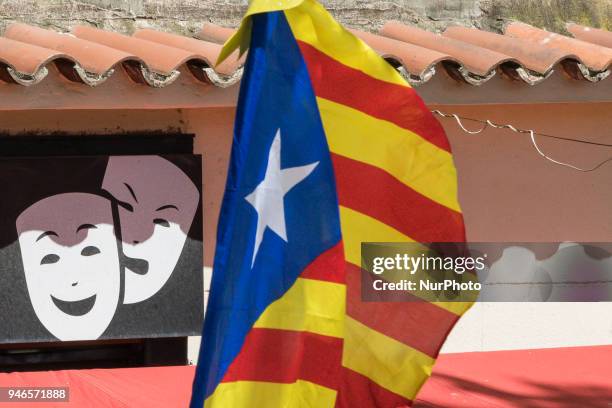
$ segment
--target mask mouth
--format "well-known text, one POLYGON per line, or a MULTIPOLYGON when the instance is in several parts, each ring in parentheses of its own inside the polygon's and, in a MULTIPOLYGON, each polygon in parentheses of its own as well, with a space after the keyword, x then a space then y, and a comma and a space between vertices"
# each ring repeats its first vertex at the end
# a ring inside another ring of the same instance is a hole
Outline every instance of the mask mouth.
POLYGON ((88 298, 80 300, 74 301, 66 301, 56 298, 51 294, 51 298, 56 307, 66 314, 77 317, 82 316, 88 313, 93 307, 95 303, 97 294, 88 298))
POLYGON ((149 270, 149 262, 145 260, 137 258, 131 258, 126 256, 124 259, 124 263, 125 267, 131 271, 139 275, 146 275, 149 270))

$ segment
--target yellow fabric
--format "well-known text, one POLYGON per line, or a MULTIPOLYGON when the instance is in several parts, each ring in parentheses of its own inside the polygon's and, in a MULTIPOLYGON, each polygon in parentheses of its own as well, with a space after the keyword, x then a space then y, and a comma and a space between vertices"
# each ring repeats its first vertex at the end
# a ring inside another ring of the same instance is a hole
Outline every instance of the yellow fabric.
POLYGON ((240 26, 238 30, 224 45, 217 59, 216 65, 220 64, 239 47, 240 49, 240 57, 248 48, 250 41, 252 25, 251 16, 255 14, 261 13, 278 11, 290 9, 301 5, 304 0, 250 0, 248 9, 243 18, 240 26))
POLYGON ((342 284, 302 278, 298 278, 293 286, 279 299, 271 304, 255 323, 253 327, 260 328, 281 329, 299 331, 305 331, 339 338, 343 337, 343 330, 346 300, 346 286, 342 284))
POLYGON ((315 0, 252 0, 238 31, 225 43, 217 61, 217 65, 221 63, 239 47, 241 56, 248 48, 252 26, 251 15, 258 13, 285 10, 285 15, 296 39, 307 43, 340 62, 352 68, 357 69, 377 79, 402 86, 410 87, 397 71, 361 40, 348 31, 333 18, 322 5, 315 0))
POLYGON ((334 407, 337 391, 307 381, 299 380, 294 383, 288 384, 248 381, 231 382, 219 384, 214 393, 205 401, 204 408, 291 408, 295 407, 306 408, 319 408, 334 407))
POLYGON ((254 14, 268 12, 276 11, 285 10, 297 7, 301 5, 305 0, 252 0, 249 2, 249 6, 246 13, 244 17, 245 18, 254 14))
POLYGON ((340 206, 340 216, 345 255, 346 260, 355 265, 361 265, 361 242, 415 242, 409 236, 405 235, 398 231, 374 218, 344 206, 340 206))
POLYGON ((347 317, 343 359, 344 366, 369 378, 379 385, 395 393, 412 400, 416 395, 422 384, 430 375, 435 360, 425 354, 398 341, 373 330, 354 319, 347 317))
POLYGON ((380 168, 422 195, 455 211, 460 211, 457 195, 457 176, 452 157, 450 153, 430 143, 415 133, 397 126, 390 122, 375 118, 355 109, 318 97, 317 101, 328 143, 331 151, 342 156, 380 168))
POLYGON ((402 78, 400 74, 373 50, 361 40, 348 31, 334 19, 324 7, 315 0, 305 0, 297 7, 285 10, 285 14, 294 35, 296 39, 307 43, 336 60, 347 66, 361 71, 374 78, 402 86, 409 87, 408 83, 402 78))

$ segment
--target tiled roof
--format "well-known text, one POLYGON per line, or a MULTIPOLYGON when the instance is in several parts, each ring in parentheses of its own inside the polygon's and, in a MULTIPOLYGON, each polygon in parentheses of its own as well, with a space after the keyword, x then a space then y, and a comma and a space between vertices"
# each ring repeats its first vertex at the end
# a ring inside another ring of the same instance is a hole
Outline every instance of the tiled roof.
MULTIPOLYGON (((580 36, 578 26, 570 26, 570 30, 578 39, 552 33, 519 22, 511 23, 505 28, 505 36, 472 28, 458 27, 450 27, 442 34, 435 34, 396 22, 387 22, 380 32, 380 36, 398 40, 412 48, 404 50, 414 56, 414 60, 404 59, 390 51, 392 47, 385 44, 371 44, 376 48, 399 68, 411 82, 417 84, 428 81, 437 71, 444 70, 454 79, 474 85, 480 85, 499 73, 513 80, 523 81, 531 85, 535 85, 546 79, 554 70, 563 71, 572 79, 596 82, 603 80, 609 75, 612 62, 612 49, 605 46, 605 38, 612 47, 612 33, 600 30, 599 36, 582 35, 583 31, 590 32, 595 29, 583 27, 580 36), (443 55, 431 56, 432 50, 443 55)), ((368 41, 367 35, 363 40, 368 41)))
MULTIPOLYGON (((437 34, 394 21, 388 21, 377 35, 352 29, 354 34, 360 37, 394 66, 413 85, 423 84, 440 72, 445 72, 455 80, 476 86, 485 83, 498 73, 511 80, 522 81, 531 85, 535 85, 547 79, 555 70, 565 72, 571 79, 598 82, 609 76, 612 63, 612 32, 570 24, 567 29, 577 38, 572 38, 549 32, 519 22, 508 24, 504 35, 463 27, 449 27, 443 34, 437 34)), ((232 30, 208 24, 203 27, 200 37, 220 44, 232 34, 232 30)))
POLYGON ((0 40, 0 79, 27 86, 38 83, 46 77, 49 65, 54 64, 63 76, 71 81, 96 86, 102 83, 118 69, 123 69, 130 78, 136 82, 155 87, 162 87, 170 84, 179 76, 179 68, 184 65, 193 76, 203 82, 223 87, 234 84, 240 79, 242 71, 241 62, 234 59, 212 69, 222 45, 206 41, 145 29, 139 30, 130 36, 83 26, 77 26, 69 33, 60 33, 19 23, 9 26, 0 40))
MULTIPOLYGON (((574 38, 552 33, 519 22, 508 24, 504 35, 463 27, 451 27, 441 34, 436 34, 390 20, 377 34, 352 31, 373 47, 415 86, 424 83, 443 71, 456 81, 479 86, 498 74, 511 81, 523 81, 533 86, 543 81, 554 71, 564 72, 571 79, 598 82, 609 76, 612 62, 612 32, 571 24, 567 27, 574 38)), ((146 29, 138 30, 131 36, 78 25, 69 33, 61 33, 18 23, 9 26, 0 40, 0 80, 27 86, 37 84, 47 76, 49 66, 54 65, 63 76, 71 81, 92 86, 101 84, 118 70, 122 70, 135 82, 154 87, 168 86, 183 72, 188 72, 201 82, 223 87, 235 84, 241 77, 243 59, 230 58, 218 67, 212 68, 223 43, 233 33, 232 29, 205 23, 197 39, 146 29)))

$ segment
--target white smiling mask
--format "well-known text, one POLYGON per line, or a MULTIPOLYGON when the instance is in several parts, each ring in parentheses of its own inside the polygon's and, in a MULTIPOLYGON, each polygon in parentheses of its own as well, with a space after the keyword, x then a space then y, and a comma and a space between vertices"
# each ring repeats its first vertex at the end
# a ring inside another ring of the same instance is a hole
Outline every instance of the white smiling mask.
POLYGON ((22 212, 17 219, 16 224, 29 297, 37 317, 47 330, 61 341, 98 339, 106 329, 114 316, 119 301, 120 285, 120 267, 117 243, 114 232, 111 204, 108 200, 97 195, 82 193, 67 193, 49 197, 37 202, 22 212))
POLYGON ((199 203, 199 191, 187 175, 180 169, 169 161, 159 156, 111 156, 109 160, 103 182, 103 189, 109 192, 118 202, 123 252, 128 258, 125 263, 125 288, 124 303, 129 304, 144 301, 157 293, 169 279, 179 259, 199 203))

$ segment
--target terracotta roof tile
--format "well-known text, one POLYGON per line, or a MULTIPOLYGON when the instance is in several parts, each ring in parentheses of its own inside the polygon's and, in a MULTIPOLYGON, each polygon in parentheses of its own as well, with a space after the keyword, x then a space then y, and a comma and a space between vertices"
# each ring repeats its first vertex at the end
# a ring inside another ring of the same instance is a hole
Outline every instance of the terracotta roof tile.
MULTIPOLYGON (((63 76, 73 81, 94 86, 102 83, 120 69, 136 82, 155 87, 169 86, 181 73, 189 73, 201 82, 221 87, 233 85, 241 78, 244 58, 238 59, 236 53, 218 67, 214 66, 223 44, 236 30, 205 23, 197 35, 198 39, 147 29, 137 30, 132 36, 81 26, 75 27, 71 35, 21 24, 12 24, 0 39, 0 81, 32 86, 47 76, 49 63, 55 65, 63 76)), ((506 29, 505 36, 471 28, 450 27, 441 36, 390 20, 378 34, 352 31, 376 50, 413 84, 419 85, 431 79, 442 70, 455 80, 473 85, 481 85, 498 73, 504 73, 503 78, 527 82, 532 85, 542 82, 554 71, 560 71, 577 80, 601 81, 609 75, 612 62, 612 32, 571 24, 567 28, 576 38, 548 32, 522 23, 511 23, 506 29)))
POLYGON ((204 23, 201 30, 198 35, 198 38, 212 42, 222 44, 234 34, 236 30, 232 28, 223 27, 210 23, 204 23))
POLYGON ((93 86, 101 84, 117 70, 123 68, 130 77, 137 82, 156 87, 167 86, 179 76, 179 68, 184 64, 197 79, 222 87, 233 85, 240 79, 242 72, 241 61, 229 62, 220 66, 218 71, 213 66, 221 47, 217 44, 150 30, 140 30, 133 37, 87 27, 75 27, 73 34, 61 33, 23 24, 17 23, 9 26, 0 41, 0 78, 6 82, 16 82, 26 86, 39 82, 47 75, 47 63, 53 62, 67 79, 93 86))
POLYGON ((350 30, 364 41, 384 58, 399 68, 404 76, 409 77, 415 82, 419 82, 426 81, 434 75, 436 71, 435 66, 440 63, 447 62, 459 63, 454 58, 449 55, 430 49, 409 43, 357 30, 350 30))
POLYGON ((175 35, 162 33, 155 34, 148 30, 141 30, 133 36, 128 36, 116 33, 83 26, 77 26, 72 30, 75 36, 129 53, 144 61, 138 72, 133 72, 148 84, 157 87, 166 86, 173 82, 180 74, 179 68, 185 64, 196 78, 222 86, 228 86, 238 81, 240 73, 236 71, 226 75, 219 75, 211 66, 211 60, 217 58, 212 54, 221 50, 210 43, 200 43, 196 45, 199 40, 183 38, 188 41, 177 39, 175 35))
POLYGON ((23 85, 29 85, 40 82, 48 73, 46 65, 54 61, 67 58, 67 56, 59 52, 23 42, 13 40, 8 38, 0 37, 0 79, 7 82, 19 83, 23 85))
POLYGON ((576 38, 583 41, 609 48, 612 48, 612 33, 608 31, 570 23, 567 26, 568 31, 576 38))
POLYGON ((112 74, 114 66, 135 57, 118 50, 76 38, 69 34, 64 34, 24 24, 16 23, 10 25, 5 32, 5 37, 25 43, 31 44, 61 53, 72 62, 59 63, 58 67, 64 76, 71 80, 96 85, 102 82, 112 74))
POLYGON ((606 77, 609 73, 608 69, 612 61, 612 49, 543 30, 524 23, 515 22, 508 25, 505 30, 505 34, 512 37, 524 39, 543 46, 559 49, 569 54, 576 55, 584 66, 591 71, 595 71, 590 75, 604 74, 606 77))
MULTIPOLYGON (((196 35, 199 39, 214 43, 221 45, 225 43, 238 29, 224 27, 209 23, 204 23, 200 32, 196 35)), ((225 66, 228 65, 232 66, 236 65, 240 67, 244 65, 246 58, 246 54, 240 57, 238 51, 236 51, 231 55, 221 64, 215 69, 219 70, 226 69, 225 66)))
POLYGON ((390 21, 384 25, 381 31, 382 35, 402 41, 447 54, 461 65, 459 72, 464 75, 464 79, 469 79, 468 73, 473 74, 474 80, 483 79, 487 79, 494 75, 499 66, 507 62, 515 62, 512 57, 501 53, 448 37, 446 37, 393 21, 390 21))
POLYGON ((193 74, 198 78, 202 75, 206 76, 208 80, 219 84, 224 81, 223 86, 232 85, 240 79, 242 72, 243 59, 229 58, 221 64, 215 67, 216 61, 222 47, 220 44, 215 43, 149 29, 142 29, 134 32, 134 37, 150 41, 167 46, 184 50, 190 53, 190 64, 188 64, 193 74))
POLYGON ((444 36, 482 47, 491 50, 497 50, 514 58, 519 65, 515 69, 516 75, 527 82, 533 84, 538 83, 547 78, 552 72, 554 67, 558 64, 576 60, 576 56, 555 48, 551 48, 524 40, 501 35, 470 28, 460 27, 450 27, 444 32, 444 36))
POLYGON ((174 81, 179 75, 178 68, 184 63, 191 59, 191 53, 184 50, 171 47, 145 40, 124 35, 117 33, 84 26, 76 26, 72 31, 76 37, 100 44, 129 53, 141 59, 145 63, 142 67, 142 75, 144 80, 154 86, 166 85, 174 81))

